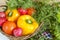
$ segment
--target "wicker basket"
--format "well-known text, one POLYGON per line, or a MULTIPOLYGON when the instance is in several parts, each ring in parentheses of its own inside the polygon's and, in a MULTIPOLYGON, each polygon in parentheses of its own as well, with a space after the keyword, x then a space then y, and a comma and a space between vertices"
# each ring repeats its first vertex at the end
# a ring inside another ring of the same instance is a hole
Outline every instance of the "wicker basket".
MULTIPOLYGON (((39 27, 38 27, 34 33, 26 36, 18 37, 11 36, 6 34, 0 29, 0 32, 11 40, 25 40, 29 38, 30 38, 38 33, 41 26, 42 26, 43 22, 42 22, 39 27)), ((6 0, 0 0, 0 11, 5 11, 3 10, 4 6, 2 5, 6 5, 5 1, 6 3, 6 0)))

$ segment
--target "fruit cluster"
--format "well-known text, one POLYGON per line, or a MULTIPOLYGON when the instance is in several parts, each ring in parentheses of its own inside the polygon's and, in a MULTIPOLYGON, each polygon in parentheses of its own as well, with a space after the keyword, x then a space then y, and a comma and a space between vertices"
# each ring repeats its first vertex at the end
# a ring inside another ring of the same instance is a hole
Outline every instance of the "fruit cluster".
POLYGON ((27 35, 34 33, 34 31, 38 28, 38 24, 35 19, 30 15, 34 14, 32 13, 35 12, 34 8, 26 8, 28 9, 19 8, 11 10, 9 8, 4 12, 0 12, 0 27, 2 28, 3 32, 9 35, 11 35, 17 37, 27 35))

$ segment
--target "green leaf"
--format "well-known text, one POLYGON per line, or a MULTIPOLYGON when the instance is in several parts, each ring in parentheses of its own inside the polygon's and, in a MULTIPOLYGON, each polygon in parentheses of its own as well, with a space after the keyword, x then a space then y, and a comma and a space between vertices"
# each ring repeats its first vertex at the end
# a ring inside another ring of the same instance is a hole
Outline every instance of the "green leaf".
POLYGON ((30 38, 30 40, 35 40, 32 38, 30 38))
POLYGON ((9 9, 13 9, 17 8, 18 3, 17 2, 16 0, 11 1, 13 0, 9 0, 7 3, 7 5, 9 9))
POLYGON ((33 1, 31 0, 27 0, 29 1, 25 0, 25 3, 21 6, 24 8, 26 8, 33 7, 33 1))
POLYGON ((44 40, 44 37, 41 37, 37 40, 44 40))

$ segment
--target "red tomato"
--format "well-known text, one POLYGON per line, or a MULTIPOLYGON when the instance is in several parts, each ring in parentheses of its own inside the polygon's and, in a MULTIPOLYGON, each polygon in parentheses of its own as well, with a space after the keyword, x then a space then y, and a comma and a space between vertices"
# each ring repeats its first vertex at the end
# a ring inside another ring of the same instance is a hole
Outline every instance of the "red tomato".
POLYGON ((5 13, 4 12, 0 12, 0 17, 5 17, 5 13))
POLYGON ((2 26, 2 25, 6 20, 6 18, 4 18, 0 17, 0 26, 2 26))
POLYGON ((29 15, 33 15, 31 14, 36 11, 35 10, 34 8, 27 8, 27 14, 29 15))
POLYGON ((10 35, 12 34, 13 29, 17 28, 16 27, 16 24, 13 22, 6 21, 3 25, 2 30, 6 33, 10 35))
POLYGON ((16 37, 22 36, 22 29, 20 28, 15 28, 13 31, 13 35, 16 37))
POLYGON ((27 14, 27 10, 26 10, 22 8, 18 8, 18 13, 19 11, 20 15, 26 15, 27 14))

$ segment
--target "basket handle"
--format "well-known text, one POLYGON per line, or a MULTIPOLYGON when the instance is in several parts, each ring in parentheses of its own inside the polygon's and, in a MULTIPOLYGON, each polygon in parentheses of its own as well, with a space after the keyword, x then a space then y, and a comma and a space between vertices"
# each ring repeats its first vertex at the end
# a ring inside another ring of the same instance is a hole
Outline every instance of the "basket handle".
POLYGON ((0 5, 0 12, 3 11, 5 11, 7 7, 6 5, 0 5))

